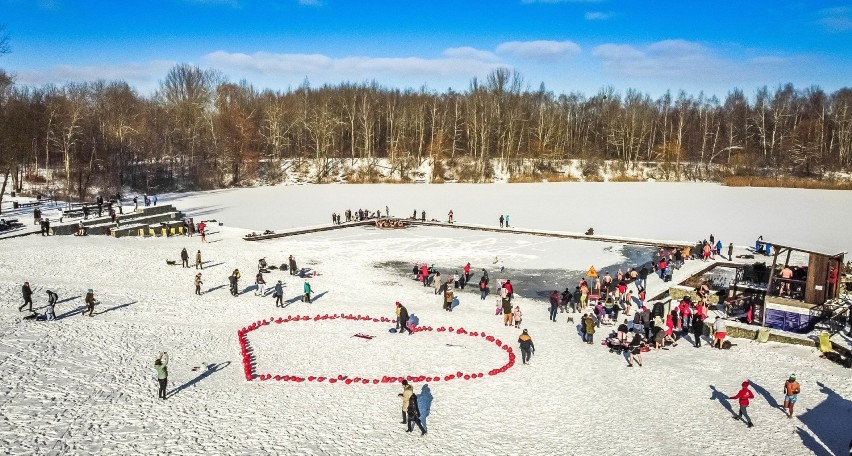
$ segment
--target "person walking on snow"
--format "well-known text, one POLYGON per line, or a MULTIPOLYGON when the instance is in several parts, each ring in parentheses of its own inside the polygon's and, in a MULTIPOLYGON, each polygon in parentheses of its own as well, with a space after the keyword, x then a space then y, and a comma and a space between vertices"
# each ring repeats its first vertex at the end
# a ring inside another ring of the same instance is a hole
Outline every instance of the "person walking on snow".
POLYGON ((97 303, 93 293, 93 289, 88 289, 85 299, 86 309, 82 312, 81 316, 85 316, 86 312, 88 311, 90 317, 93 317, 94 308, 97 303))
POLYGON ((529 362, 531 355, 535 351, 534 344, 531 338, 528 334, 528 330, 524 329, 521 335, 518 340, 522 354, 522 361, 525 366, 529 362))
POLYGON ((408 421, 407 428, 407 432, 413 432, 413 426, 415 423, 421 431, 421 436, 427 433, 421 422, 417 396, 412 392, 408 400, 407 417, 408 421))
POLYGON ((397 395, 402 398, 402 419, 401 424, 408 424, 407 414, 409 399, 414 393, 413 386, 410 385, 407 380, 402 380, 401 384, 403 385, 403 392, 397 395))
POLYGON ((452 224, 453 222, 454 224, 454 215, 452 210, 450 210, 448 214, 448 223, 452 224))
POLYGON ((747 409, 749 405, 749 400, 754 398, 754 394, 749 389, 750 382, 747 380, 742 383, 742 389, 735 395, 728 398, 731 399, 739 399, 739 414, 732 417, 736 420, 740 420, 745 419, 749 428, 753 427, 753 423, 748 414, 747 409))
POLYGON ((310 296, 313 291, 312 290, 309 282, 305 281, 303 286, 303 290, 304 294, 303 302, 310 303, 311 303, 311 296, 310 296))
POLYGON ((791 374, 789 378, 784 385, 784 406, 788 411, 788 418, 793 418, 794 406, 797 400, 797 397, 800 392, 800 384, 796 380, 795 374, 791 374))
POLYGON ((45 316, 47 321, 51 321, 55 320, 55 306, 58 299, 58 295, 54 292, 48 289, 46 292, 48 296, 48 304, 46 309, 45 316))
POLYGON ((553 290, 549 297, 550 305, 549 309, 550 319, 552 322, 556 322, 556 318, 557 312, 559 308, 560 302, 560 296, 557 290, 553 290))
POLYGON ((483 276, 480 280, 479 285, 480 294, 481 300, 485 300, 486 297, 488 293, 487 284, 487 282, 483 276))
POLYGON ((237 277, 233 274, 228 277, 229 283, 230 292, 234 297, 238 296, 238 281, 237 277))
POLYGON ((500 291, 501 300, 501 304, 503 312, 504 320, 504 326, 509 326, 511 322, 512 316, 512 309, 511 302, 508 298, 508 292, 505 288, 501 288, 500 291))
POLYGON ((510 215, 509 217, 508 213, 505 217, 505 227, 508 228, 510 227, 509 222, 510 215))
POLYGON ((731 261, 732 261, 733 257, 732 258, 733 252, 733 243, 731 242, 728 247, 728 260, 731 261))
POLYGON ((157 375, 159 385, 158 394, 158 398, 164 400, 166 399, 166 393, 168 373, 167 367, 169 360, 169 356, 167 352, 162 352, 159 358, 156 359, 154 365, 157 375))
POLYGON ((630 355, 628 362, 628 367, 633 367, 635 361, 641 368, 643 361, 641 351, 642 348, 645 344, 642 338, 642 336, 639 332, 635 332, 634 328, 630 328, 628 332, 633 334, 632 338, 629 344, 628 348, 630 355))
POLYGON ((200 250, 197 250, 197 252, 195 258, 195 265, 196 269, 203 269, 202 257, 201 256, 200 250))
POLYGON ((274 287, 274 296, 276 300, 276 307, 284 307, 283 302, 283 284, 280 279, 274 287))
POLYGON ((514 312, 513 311, 514 328, 519 329, 522 319, 522 313, 519 306, 516 306, 514 312))
POLYGON ((202 275, 201 273, 197 273, 194 279, 195 290, 195 294, 197 295, 201 295, 201 285, 203 284, 202 279, 202 275))
POLYGON ((414 334, 408 326, 409 318, 410 317, 406 307, 397 301, 396 303, 397 311, 398 323, 400 327, 399 334, 403 334, 407 330, 410 335, 414 334))
POLYGON ((183 248, 181 252, 182 267, 186 268, 190 268, 189 267, 188 258, 189 260, 188 253, 186 249, 187 248, 183 248))
POLYGON ((499 224, 500 228, 503 228, 504 226, 504 217, 501 213, 499 220, 499 224))
POLYGON ((29 311, 33 313, 32 302, 32 290, 28 282, 25 282, 22 287, 22 295, 24 302, 19 308, 19 312, 23 311, 24 307, 29 306, 29 311))
POLYGON ((263 277, 263 273, 259 271, 256 276, 256 287, 255 296, 263 296, 264 294, 264 287, 266 283, 263 277))

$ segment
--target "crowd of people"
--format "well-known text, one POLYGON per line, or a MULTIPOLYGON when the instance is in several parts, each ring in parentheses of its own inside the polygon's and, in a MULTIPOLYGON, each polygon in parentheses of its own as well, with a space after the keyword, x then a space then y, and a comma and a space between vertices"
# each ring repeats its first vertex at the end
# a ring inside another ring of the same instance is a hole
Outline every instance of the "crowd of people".
POLYGON ((344 223, 361 221, 373 219, 378 219, 383 217, 390 217, 389 208, 386 205, 383 213, 381 209, 375 211, 371 211, 368 209, 358 209, 354 211, 350 209, 346 209, 342 214, 332 213, 332 224, 338 225, 344 223))
MULTIPOLYGON (((607 271, 581 278, 573 288, 567 287, 561 292, 555 288, 547 295, 549 320, 556 323, 560 314, 580 314, 577 330, 584 344, 594 345, 594 334, 602 327, 612 326, 603 343, 610 351, 625 355, 628 367, 644 366, 643 354, 652 350, 668 350, 667 345, 677 346, 678 339, 692 333, 695 348, 701 347, 702 337, 709 332, 713 339, 713 347, 722 349, 727 335, 725 320, 717 316, 708 327, 708 287, 704 283, 698 290, 699 299, 695 302, 687 295, 667 311, 660 301, 649 306, 645 299, 649 276, 654 275, 664 282, 670 281, 673 274, 688 259, 713 260, 717 254, 722 256, 722 243, 711 234, 709 239, 701 242, 700 254, 692 255, 680 248, 660 249, 651 263, 625 269, 620 268, 612 275, 607 271)), ((443 275, 434 266, 423 263, 415 264, 411 271, 413 278, 442 298, 442 309, 450 313, 459 303, 459 295, 472 281, 472 265, 468 262, 454 272, 443 275)), ((504 326, 521 330, 518 340, 522 364, 527 366, 535 352, 535 346, 528 329, 522 328, 523 314, 519 304, 513 304, 516 291, 510 278, 497 280, 495 314, 502 317, 504 326)), ((408 381, 402 381, 402 422, 410 433, 416 425, 424 436, 427 432, 422 422, 417 397, 408 381)), ((267 296, 265 273, 287 269, 291 276, 307 277, 304 269, 299 269, 294 256, 290 255, 286 265, 272 266, 263 257, 258 262, 254 282, 254 296, 267 296)), ((163 351, 153 363, 159 385, 157 398, 166 399, 169 354, 163 351)), ((754 425, 746 410, 754 396, 749 389, 749 381, 744 381, 740 391, 729 399, 739 400, 740 410, 733 418, 745 421, 750 428, 754 425)), ((416 326, 407 307, 396 301, 396 333, 412 336, 415 332, 416 326)), ((784 384, 784 406, 791 418, 800 387, 794 374, 784 384)), ((356 211, 346 210, 343 215, 332 214, 333 224, 381 217, 382 211, 371 212, 360 209, 356 211)), ((195 254, 194 266, 197 271, 193 280, 195 295, 202 296, 204 262, 199 248, 195 254)), ((482 302, 492 293, 488 270, 482 267, 477 289, 482 302)), ((33 312, 33 291, 28 281, 22 285, 23 304, 18 309, 33 312)), ((239 287, 241 271, 235 268, 228 278, 230 292, 235 298, 243 293, 239 287)), ((47 289, 48 304, 44 319, 54 320, 58 296, 55 292, 47 289)), ((278 279, 271 291, 276 307, 283 307, 284 281, 278 279)), ((92 289, 88 289, 84 301, 86 306, 81 315, 93 317, 96 300, 92 289)), ((313 290, 309 281, 305 280, 302 287, 302 302, 310 304, 313 290)), ((180 253, 182 268, 191 268, 189 251, 184 247, 180 253)), ((196 230, 193 220, 187 218, 185 234, 192 237, 196 230)), ((500 227, 509 227, 509 214, 499 217, 500 227)), ((205 228, 203 222, 196 227, 203 239, 205 228)), ((502 262, 495 258, 494 266, 503 272, 502 262)), ((150 201, 146 195, 145 204, 156 204, 156 195, 150 201)), ((448 222, 453 223, 453 212, 449 211, 448 222)), ((732 256, 732 246, 728 247, 728 258, 732 256)), ((569 316, 568 323, 573 322, 573 316, 569 316)), ((420 216, 425 221, 425 211, 420 216)), ((412 219, 418 215, 415 209, 412 219)))

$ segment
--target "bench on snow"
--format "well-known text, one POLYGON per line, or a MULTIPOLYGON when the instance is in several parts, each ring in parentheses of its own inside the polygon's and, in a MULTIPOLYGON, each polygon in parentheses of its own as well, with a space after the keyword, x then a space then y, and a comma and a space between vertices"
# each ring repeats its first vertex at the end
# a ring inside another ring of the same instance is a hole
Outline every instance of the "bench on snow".
POLYGON ((23 202, 13 201, 12 203, 13 205, 13 209, 23 208, 36 207, 42 205, 44 201, 40 200, 39 201, 27 202, 23 202))
POLYGON ((0 220, 0 231, 4 231, 19 228, 24 226, 23 223, 19 222, 18 219, 10 219, 8 220, 0 220))

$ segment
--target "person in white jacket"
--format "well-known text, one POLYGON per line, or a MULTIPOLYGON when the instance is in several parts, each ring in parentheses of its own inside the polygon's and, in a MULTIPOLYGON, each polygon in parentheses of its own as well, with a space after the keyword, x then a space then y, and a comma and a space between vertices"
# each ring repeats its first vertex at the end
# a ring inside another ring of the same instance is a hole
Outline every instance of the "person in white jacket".
POLYGON ((522 313, 519 306, 516 306, 513 312, 514 327, 519 330, 522 319, 522 313))

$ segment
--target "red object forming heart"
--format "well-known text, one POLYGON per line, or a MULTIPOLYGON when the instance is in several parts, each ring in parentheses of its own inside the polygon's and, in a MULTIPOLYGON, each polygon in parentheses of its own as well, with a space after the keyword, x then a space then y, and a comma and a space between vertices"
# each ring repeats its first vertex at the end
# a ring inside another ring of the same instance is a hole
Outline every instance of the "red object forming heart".
MULTIPOLYGON (((325 381, 326 377, 310 375, 305 378, 297 376, 263 373, 259 374, 254 371, 253 360, 253 355, 247 339, 247 334, 271 323, 278 324, 325 320, 348 320, 383 323, 395 321, 385 317, 375 318, 365 315, 331 315, 325 314, 312 317, 295 315, 276 319, 272 317, 267 320, 260 320, 237 331, 246 380, 251 381, 255 378, 262 381, 273 379, 280 381, 300 383, 304 381, 321 383, 325 381)), ((487 371, 490 377, 504 372, 513 366, 515 361, 515 355, 512 349, 500 340, 481 332, 469 332, 463 328, 444 327, 434 328, 426 326, 418 326, 414 332, 445 332, 474 338, 492 343, 507 353, 508 361, 501 367, 487 371)), ((393 377, 383 376, 379 379, 372 379, 356 377, 351 378, 343 374, 326 378, 329 384, 335 384, 339 381, 344 385, 361 384, 374 384, 401 382, 405 379, 410 382, 438 382, 442 380, 440 376, 408 375, 401 377, 393 377)), ((459 372, 443 376, 443 381, 448 381, 461 379, 470 380, 484 377, 484 373, 465 373, 459 372)))

